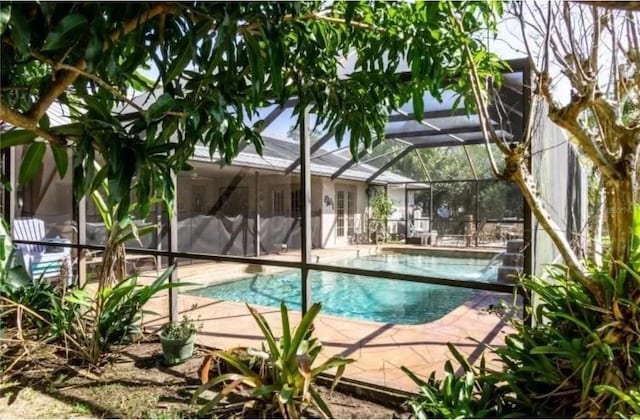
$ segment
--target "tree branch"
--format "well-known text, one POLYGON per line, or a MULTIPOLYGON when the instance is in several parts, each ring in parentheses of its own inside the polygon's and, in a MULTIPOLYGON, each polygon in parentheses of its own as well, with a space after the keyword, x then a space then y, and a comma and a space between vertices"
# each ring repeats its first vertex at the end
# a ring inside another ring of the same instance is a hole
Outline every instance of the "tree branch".
POLYGON ((563 258, 566 265, 570 268, 577 278, 594 296, 599 302, 602 301, 601 291, 589 278, 585 267, 574 252, 562 229, 555 222, 544 206, 535 187, 535 182, 524 162, 521 161, 516 163, 518 169, 514 174, 512 179, 519 187, 532 213, 556 246, 563 258))
MULTIPOLYGON (((344 19, 326 16, 316 13, 311 13, 304 16, 297 18, 300 20, 316 20, 323 21, 331 23, 340 24, 348 26, 355 28, 360 29, 372 30, 381 33, 387 33, 386 29, 372 25, 353 20, 347 23, 348 22, 344 19)), ((294 20, 293 15, 284 16, 283 21, 290 21, 294 20)))
POLYGON ((574 3, 581 4, 585 4, 595 6, 601 8, 618 10, 635 11, 640 11, 640 1, 590 1, 578 0, 574 3))
MULTIPOLYGON (((490 139, 494 140, 500 150, 506 155, 510 153, 507 145, 500 141, 499 137, 495 131, 492 124, 488 123, 491 119, 488 113, 488 106, 483 95, 480 80, 473 56, 467 44, 463 42, 463 51, 468 65, 470 69, 470 80, 473 93, 476 100, 480 123, 491 168, 494 174, 499 177, 502 175, 497 167, 490 144, 490 139)), ((465 28, 459 18, 454 12, 450 2, 448 5, 449 14, 452 22, 460 35, 466 34, 465 28)))
POLYGON ((67 145, 67 141, 63 136, 55 135, 38 127, 34 121, 17 112, 1 103, 0 104, 0 120, 7 122, 16 127, 19 127, 34 132, 39 137, 50 143, 63 146, 67 145))
POLYGON ((554 100, 551 92, 550 81, 551 79, 548 74, 544 73, 539 76, 538 81, 539 93, 545 100, 549 107, 548 115, 552 122, 563 128, 575 137, 579 145, 583 150, 600 170, 605 177, 610 178, 617 178, 621 175, 615 166, 615 162, 607 156, 603 154, 601 149, 595 144, 592 139, 578 123, 578 116, 588 107, 589 103, 588 98, 583 96, 573 95, 570 102, 566 106, 562 107, 554 100))
MULTIPOLYGON (((26 117, 36 121, 40 119, 51 105, 66 89, 71 84, 75 81, 80 74, 79 72, 67 70, 56 76, 56 81, 51 87, 32 107, 26 114, 26 117)), ((115 42, 123 36, 129 33, 147 21, 159 15, 169 13, 174 13, 177 9, 176 4, 164 3, 154 5, 150 10, 124 23, 122 27, 112 33, 110 37, 111 43, 115 42)), ((72 67, 77 70, 84 71, 86 67, 86 62, 84 58, 77 61, 72 67)), ((108 49, 109 43, 103 44, 103 51, 108 49)))
POLYGON ((35 51, 31 51, 31 55, 39 60, 48 64, 55 70, 61 69, 77 73, 88 79, 92 80, 110 92, 115 96, 119 98, 141 113, 144 113, 144 109, 127 97, 127 96, 110 85, 105 81, 99 77, 74 66, 62 63, 57 63, 51 60, 47 57, 35 51))
MULTIPOLYGON (((512 150, 501 147, 506 159, 507 173, 512 181, 517 184, 532 212, 558 249, 568 267, 574 272, 579 281, 593 293, 596 298, 600 299, 599 291, 590 280, 584 266, 580 261, 561 230, 546 210, 538 195, 533 178, 529 172, 526 161, 526 151, 522 144, 512 150)), ((493 132, 487 116, 487 106, 481 93, 481 81, 477 73, 472 54, 465 43, 463 49, 464 57, 470 69, 471 85, 477 102, 481 125, 487 147, 490 154, 489 138, 497 139, 495 132, 493 132)), ((464 33, 464 27, 449 7, 453 22, 457 27, 458 31, 464 33)), ((493 159, 491 153, 489 158, 493 159)))

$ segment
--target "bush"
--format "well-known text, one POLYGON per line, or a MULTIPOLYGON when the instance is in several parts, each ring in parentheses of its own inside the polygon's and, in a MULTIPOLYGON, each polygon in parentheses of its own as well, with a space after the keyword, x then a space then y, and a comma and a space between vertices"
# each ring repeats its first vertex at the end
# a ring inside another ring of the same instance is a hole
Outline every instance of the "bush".
MULTIPOLYGON (((640 414, 640 294, 632 283, 640 281, 640 275, 625 264, 609 262, 621 266, 614 278, 608 265, 590 268, 591 285, 584 284, 574 277, 567 267, 556 265, 549 268, 550 279, 524 279, 521 285, 535 293, 537 304, 532 314, 533 326, 515 319, 510 322, 516 331, 506 337, 504 346, 494 350, 504 368, 499 371, 475 370, 467 366, 462 377, 455 377, 449 363, 446 367, 444 381, 418 382, 421 388, 421 396, 410 403, 417 416, 508 417, 631 417, 640 414)), ((415 375, 403 368, 416 381, 415 375)), ((467 363, 458 355, 460 363, 467 363)))
POLYGON ((515 414, 516 410, 513 403, 509 397, 509 391, 498 383, 499 377, 487 371, 483 355, 479 368, 473 367, 457 350, 453 345, 447 344, 450 350, 465 372, 462 376, 456 376, 451 361, 446 361, 444 369, 444 377, 441 381, 435 377, 434 371, 425 382, 403 366, 402 370, 419 386, 419 396, 409 400, 408 404, 414 412, 416 418, 424 419, 429 418, 489 418, 502 417, 506 412, 515 414))

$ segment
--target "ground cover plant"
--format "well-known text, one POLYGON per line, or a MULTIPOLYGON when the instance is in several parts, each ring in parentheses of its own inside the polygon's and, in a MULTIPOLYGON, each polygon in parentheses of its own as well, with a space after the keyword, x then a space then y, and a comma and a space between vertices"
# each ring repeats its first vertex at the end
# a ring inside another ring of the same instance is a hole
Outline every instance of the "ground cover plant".
MULTIPOLYGON (((186 362, 169 368, 165 366, 158 341, 151 336, 139 342, 114 348, 99 372, 92 372, 67 366, 64 359, 45 357, 46 353, 38 352, 38 359, 18 376, 0 384, 0 418, 7 418, 182 418, 203 418, 197 413, 203 405, 190 403, 191 395, 201 385, 199 373, 204 357, 211 351, 197 347, 193 358, 186 362)), ((406 417, 408 413, 399 407, 387 407, 337 391, 330 393, 328 387, 318 386, 318 391, 330 406, 334 415, 339 418, 387 418, 406 417)), ((240 418, 243 414, 242 405, 221 406, 210 414, 208 418, 240 418)), ((259 417, 259 413, 248 409, 244 413, 244 417, 259 417)))

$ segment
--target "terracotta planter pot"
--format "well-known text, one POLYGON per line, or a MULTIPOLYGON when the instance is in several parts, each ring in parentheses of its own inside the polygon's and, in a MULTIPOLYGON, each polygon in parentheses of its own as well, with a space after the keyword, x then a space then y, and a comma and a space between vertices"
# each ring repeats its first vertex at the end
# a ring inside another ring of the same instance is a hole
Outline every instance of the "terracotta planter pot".
POLYGON ((193 334, 185 340, 186 339, 177 339, 165 338, 160 333, 160 339, 162 347, 164 360, 166 364, 170 366, 179 364, 185 362, 193 356, 195 338, 196 334, 193 334))

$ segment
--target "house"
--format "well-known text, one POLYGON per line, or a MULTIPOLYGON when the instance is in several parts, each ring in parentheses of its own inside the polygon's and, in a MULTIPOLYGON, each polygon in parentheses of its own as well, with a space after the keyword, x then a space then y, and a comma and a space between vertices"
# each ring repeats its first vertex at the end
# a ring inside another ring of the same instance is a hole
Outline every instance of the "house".
MULTIPOLYGON (((264 137, 265 146, 261 157, 251 145, 241 151, 231 165, 224 165, 210 158, 208 148, 197 146, 190 163, 194 170, 177 174, 177 200, 178 243, 180 251, 245 256, 261 255, 300 247, 300 218, 302 206, 298 169, 286 171, 297 159, 299 146, 295 141, 264 137)), ((313 236, 312 243, 315 248, 337 247, 364 240, 367 232, 368 200, 373 188, 383 186, 388 182, 401 183, 414 182, 413 179, 388 171, 380 175, 372 185, 365 182, 379 169, 372 165, 360 164, 343 172, 339 179, 332 180, 331 175, 351 161, 349 151, 329 151, 320 147, 314 155, 311 167, 313 236)), ((34 217, 46 220, 49 236, 61 236, 72 240, 76 230, 72 222, 74 213, 71 172, 60 180, 53 158, 48 150, 42 169, 28 185, 18 187, 15 217, 34 217)), ((93 203, 87 199, 87 244, 104 245, 106 233, 93 203)), ((142 248, 156 248, 159 241, 166 242, 166 231, 142 238, 142 248)), ((19 147, 14 150, 19 159, 23 151, 19 147)), ((57 114, 56 119, 64 123, 64 118, 57 114)), ((131 246, 141 246, 130 242, 131 246)))
MULTIPOLYGON (((212 161, 206 148, 197 146, 191 163, 195 170, 177 175, 177 197, 179 246, 181 250, 195 252, 209 252, 232 255, 257 255, 300 247, 300 218, 302 207, 299 176, 295 170, 287 174, 287 170, 297 159, 299 146, 295 142, 265 137, 262 157, 250 146, 241 151, 230 166, 221 166, 212 161)), ((351 160, 351 156, 338 152, 333 154, 321 148, 315 152, 311 167, 312 245, 316 248, 329 248, 347 245, 361 239, 367 233, 368 201, 372 186, 366 182, 379 168, 365 164, 347 170, 336 180, 331 179, 332 174, 351 160)), ((377 185, 382 186, 389 182, 415 182, 410 178, 387 171, 376 180, 377 185)))

